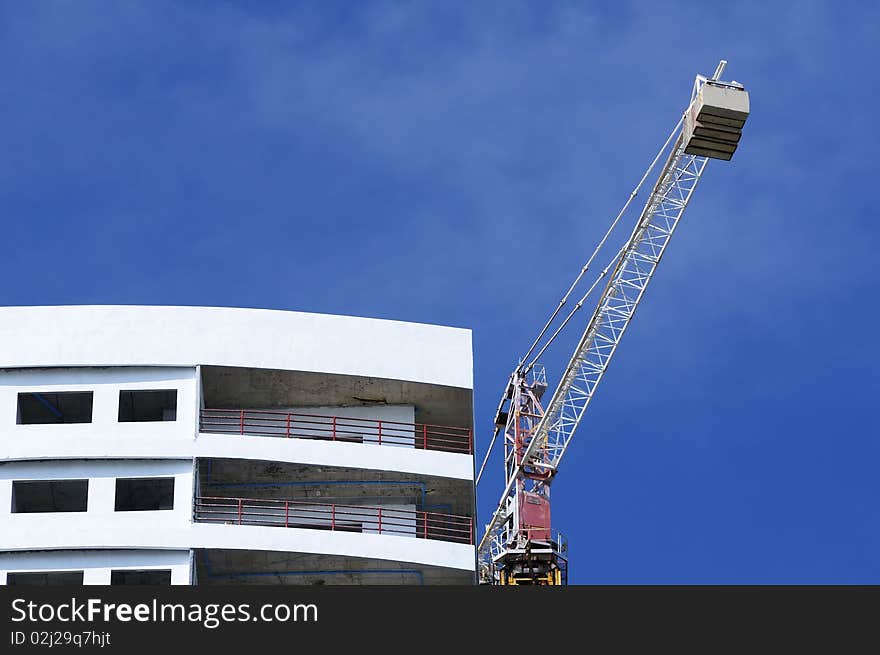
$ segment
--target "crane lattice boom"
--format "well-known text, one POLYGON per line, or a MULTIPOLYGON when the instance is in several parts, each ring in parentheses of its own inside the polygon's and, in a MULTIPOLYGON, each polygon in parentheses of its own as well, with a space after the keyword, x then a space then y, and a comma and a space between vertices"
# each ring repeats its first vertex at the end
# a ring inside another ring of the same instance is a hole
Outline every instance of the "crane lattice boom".
POLYGON ((518 582, 560 583, 566 564, 561 554, 564 548, 561 538, 551 534, 549 522, 549 486, 611 360, 645 292, 708 163, 708 158, 731 159, 748 112, 748 97, 741 85, 717 81, 726 62, 721 63, 712 79, 697 77, 691 104, 676 129, 677 137, 629 239, 615 257, 612 272, 584 332, 545 409, 541 399, 547 387, 544 371, 535 362, 521 363, 512 375, 496 419, 496 429, 504 428, 506 488, 479 545, 483 575, 491 582, 513 583, 518 582), (504 402, 509 402, 509 410, 503 413, 504 402), (712 88, 704 94, 707 83, 712 88))

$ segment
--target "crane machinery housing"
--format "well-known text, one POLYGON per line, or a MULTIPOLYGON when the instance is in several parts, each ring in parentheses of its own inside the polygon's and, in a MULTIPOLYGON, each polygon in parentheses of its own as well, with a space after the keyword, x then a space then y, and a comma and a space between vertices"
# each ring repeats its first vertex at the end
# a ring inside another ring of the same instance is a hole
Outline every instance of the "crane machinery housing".
POLYGON ((494 434, 476 479, 478 484, 500 433, 502 437, 505 488, 479 543, 480 582, 488 584, 552 585, 567 584, 567 542, 551 527, 550 488, 565 454, 626 329, 629 324, 710 159, 730 160, 737 148, 749 110, 749 95, 741 83, 720 81, 727 62, 722 60, 711 77, 697 75, 688 107, 602 239, 511 374, 494 416, 494 434), (556 320, 663 155, 669 153, 629 237, 562 321, 556 320), (546 399, 548 387, 546 370, 537 362, 607 276, 607 280, 591 317, 553 393, 546 399))

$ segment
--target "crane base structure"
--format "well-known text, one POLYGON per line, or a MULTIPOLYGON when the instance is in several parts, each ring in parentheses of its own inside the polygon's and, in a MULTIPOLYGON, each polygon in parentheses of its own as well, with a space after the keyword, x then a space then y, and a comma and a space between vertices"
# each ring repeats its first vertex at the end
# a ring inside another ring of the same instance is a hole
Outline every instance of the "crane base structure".
POLYGON ((687 109, 617 217, 511 376, 495 415, 495 432, 477 479, 478 483, 499 433, 503 435, 506 488, 479 544, 481 583, 509 585, 566 585, 568 572, 567 543, 560 533, 554 533, 551 522, 550 488, 566 451, 625 332, 699 182, 710 158, 729 161, 737 148, 749 110, 749 97, 741 83, 720 81, 726 62, 722 60, 712 77, 697 76, 687 109), (532 356, 634 198, 664 154, 669 153, 630 237, 536 354, 532 356), (591 317, 552 395, 546 403, 547 376, 538 360, 604 278, 608 278, 591 317))

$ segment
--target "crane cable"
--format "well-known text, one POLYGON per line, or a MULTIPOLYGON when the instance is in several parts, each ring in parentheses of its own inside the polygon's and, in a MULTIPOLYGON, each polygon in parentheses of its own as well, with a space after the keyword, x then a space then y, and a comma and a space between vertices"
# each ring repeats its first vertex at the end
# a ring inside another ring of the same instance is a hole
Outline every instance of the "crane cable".
POLYGON ((478 485, 482 476, 498 435, 500 432, 500 427, 496 427, 489 446, 479 471, 476 477, 474 485, 478 485))
MULTIPOLYGON (((524 370, 524 374, 529 371, 575 314, 582 306, 589 296, 619 258, 625 249, 625 244, 615 255, 597 277, 585 294, 579 299, 574 308, 563 321, 552 336, 535 357, 524 370)), ((475 485, 479 483, 501 428, 496 427, 488 449, 482 463, 475 481, 475 485)))
MULTIPOLYGON (((526 367, 522 369, 523 364, 531 355, 554 321, 574 290, 587 272, 598 254, 639 192, 644 183, 651 173, 682 125, 684 112, 680 118, 657 154, 621 209, 568 289, 525 354, 519 361, 517 372, 527 373, 535 364, 564 328, 604 277, 611 266, 623 252, 625 245, 620 249, 608 265, 604 269, 550 338, 526 367)), ((496 427, 485 456, 475 480, 475 485, 479 484, 484 471, 501 429, 496 427)))
MULTIPOLYGON (((562 308, 567 302, 571 294, 589 269, 597 255, 606 242, 633 201, 637 196, 640 190, 682 125, 684 114, 678 121, 661 148, 600 241, 595 248, 588 260, 574 280, 565 294, 526 353, 521 359, 520 368, 523 361, 528 359, 559 313, 562 308)), ((547 347, 559 333, 558 329, 540 352, 543 353, 547 347)), ((535 363, 540 354, 529 365, 524 372, 528 371, 535 363)), ((595 283, 582 300, 583 301, 595 287, 595 283)))
POLYGON ((611 268, 624 252, 626 244, 623 245, 600 273, 587 291, 578 301, 572 310, 562 322, 551 337, 527 366, 524 371, 526 373, 531 370, 543 354, 569 322, 576 312, 580 310, 587 299, 606 275, 611 268))

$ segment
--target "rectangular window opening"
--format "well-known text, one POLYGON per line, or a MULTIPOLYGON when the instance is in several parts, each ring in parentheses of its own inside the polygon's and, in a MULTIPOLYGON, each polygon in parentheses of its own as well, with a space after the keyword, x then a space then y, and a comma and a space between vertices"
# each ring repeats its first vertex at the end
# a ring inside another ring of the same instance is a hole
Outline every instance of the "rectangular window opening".
POLYGON ((140 390, 120 391, 118 422, 127 422, 176 421, 177 389, 170 390, 140 390))
POLYGON ((7 585, 22 586, 43 586, 66 585, 83 585, 83 570, 78 571, 57 571, 35 572, 11 572, 7 573, 7 585))
POLYGON ((171 569, 142 569, 140 570, 113 570, 111 573, 111 585, 171 585, 171 569))
POLYGON ((88 480, 45 480, 43 481, 13 481, 12 498, 12 513, 78 512, 87 512, 88 490, 88 480))
POLYGON ((24 392, 18 394, 18 402, 17 423, 22 425, 41 424, 92 423, 93 391, 83 392, 24 392))
POLYGON ((121 478, 116 480, 115 505, 115 511, 141 511, 172 510, 174 502, 174 477, 164 477, 162 478, 121 478))

